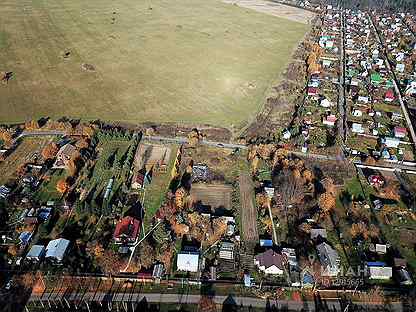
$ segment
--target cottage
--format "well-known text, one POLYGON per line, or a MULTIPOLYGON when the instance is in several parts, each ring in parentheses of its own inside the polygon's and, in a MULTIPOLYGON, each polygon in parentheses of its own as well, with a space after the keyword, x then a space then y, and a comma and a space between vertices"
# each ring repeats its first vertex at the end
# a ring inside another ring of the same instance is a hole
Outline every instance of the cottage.
POLYGON ((139 233, 140 227, 140 221, 130 216, 128 216, 123 218, 117 223, 115 231, 113 237, 116 244, 134 244, 139 233))
POLYGON ((28 261, 32 261, 37 262, 41 261, 44 256, 46 252, 45 247, 42 245, 33 245, 29 251, 26 256, 26 258, 28 261))
POLYGON ((46 248, 46 254, 45 258, 56 262, 57 263, 61 263, 63 260, 67 252, 70 242, 71 241, 62 238, 58 238, 60 239, 51 240, 48 244, 46 248))
POLYGON ((331 127, 335 126, 335 124, 337 120, 337 119, 335 115, 332 114, 323 118, 323 122, 322 122, 323 124, 331 127))
POLYGON ((361 102, 367 104, 369 101, 369 97, 365 96, 359 96, 357 100, 359 101, 357 102, 361 102))
POLYGON ((199 268, 199 253, 197 252, 187 252, 183 251, 177 254, 177 269, 178 271, 191 272, 198 272, 199 268))
POLYGON ((165 270, 164 265, 159 263, 159 264, 154 265, 153 272, 152 271, 152 276, 154 279, 158 279, 162 278, 165 272, 165 270))
POLYGON ((272 239, 260 239, 259 243, 261 247, 271 247, 273 246, 273 242, 272 239))
POLYGON ((374 85, 379 85, 381 82, 381 75, 378 73, 375 73, 371 74, 371 83, 374 85))
POLYGON ((354 109, 352 113, 353 116, 356 117, 362 117, 363 113, 361 110, 355 109, 354 109))
POLYGON ((0 188, 0 198, 7 199, 7 198, 10 194, 11 191, 10 188, 7 187, 3 185, 1 185, 0 188))
POLYGON ((407 133, 407 129, 403 127, 398 127, 398 126, 394 128, 394 137, 398 138, 402 138, 406 137, 407 133))
POLYGON ((378 280, 388 280, 392 278, 392 267, 388 267, 384 262, 367 262, 366 264, 368 276, 369 279, 378 280))
POLYGON ((68 168, 69 163, 78 153, 77 148, 71 144, 68 143, 61 147, 57 154, 56 159, 56 160, 53 167, 56 169, 64 169, 68 168))
POLYGON ((316 247, 318 256, 322 267, 323 271, 322 275, 325 276, 331 276, 329 277, 337 276, 340 271, 340 258, 336 250, 331 247, 330 245, 325 242, 320 244, 316 247))
POLYGON ((333 103, 326 98, 322 99, 320 102, 320 106, 325 108, 329 108, 329 107, 333 106, 333 103))
POLYGON ((395 100, 395 98, 394 91, 390 89, 386 92, 385 97, 385 101, 387 102, 391 102, 395 100))
POLYGON ((254 262, 258 269, 266 274, 277 275, 283 275, 284 271, 283 259, 282 255, 275 252, 271 249, 267 250, 267 251, 257 255, 255 258, 254 262))
POLYGON ((398 148, 401 142, 399 138, 389 137, 386 137, 380 141, 388 147, 391 148, 398 148))
POLYGON ((396 65, 396 71, 399 72, 404 72, 405 68, 405 65, 400 63, 396 65))
POLYGON ((318 94, 318 89, 314 87, 309 87, 308 90, 308 96, 317 96, 318 94))
POLYGON ((354 133, 360 134, 364 133, 364 130, 362 124, 357 123, 353 123, 352 126, 351 131, 354 133))

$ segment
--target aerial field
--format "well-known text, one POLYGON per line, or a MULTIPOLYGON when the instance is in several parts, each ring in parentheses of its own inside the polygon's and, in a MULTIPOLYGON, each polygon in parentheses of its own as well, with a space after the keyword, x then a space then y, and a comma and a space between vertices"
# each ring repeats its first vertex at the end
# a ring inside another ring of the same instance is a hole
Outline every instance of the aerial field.
POLYGON ((115 0, 3 0, 0 7, 0 72, 14 72, 9 82, 0 84, 0 122, 19 122, 36 117, 49 116, 55 118, 65 116, 86 119, 99 119, 137 123, 146 121, 163 122, 204 123, 232 128, 244 125, 261 107, 268 92, 290 61, 290 56, 309 28, 305 23, 297 22, 214 0, 179 0, 175 1, 157 0, 151 1, 115 0))

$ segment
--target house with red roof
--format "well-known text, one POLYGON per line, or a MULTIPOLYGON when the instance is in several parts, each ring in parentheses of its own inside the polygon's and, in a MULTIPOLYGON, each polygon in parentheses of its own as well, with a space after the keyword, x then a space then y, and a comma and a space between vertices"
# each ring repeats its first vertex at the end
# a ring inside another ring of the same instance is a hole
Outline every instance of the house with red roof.
POLYGON ((386 92, 385 97, 385 101, 387 102, 391 102, 395 100, 395 98, 394 91, 391 89, 390 89, 386 92))
POLYGON ((407 133, 407 129, 403 127, 396 126, 394 129, 394 136, 397 138, 402 138, 406 137, 407 133))
POLYGON ((323 124, 326 125, 330 126, 330 127, 334 126, 337 120, 336 116, 332 114, 323 118, 323 124))
POLYGON ((130 216, 128 216, 123 218, 117 223, 116 228, 113 235, 114 240, 116 244, 132 244, 135 242, 140 230, 140 221, 130 216))
POLYGON ((314 87, 309 87, 308 90, 308 96, 317 96, 318 94, 318 89, 314 87))

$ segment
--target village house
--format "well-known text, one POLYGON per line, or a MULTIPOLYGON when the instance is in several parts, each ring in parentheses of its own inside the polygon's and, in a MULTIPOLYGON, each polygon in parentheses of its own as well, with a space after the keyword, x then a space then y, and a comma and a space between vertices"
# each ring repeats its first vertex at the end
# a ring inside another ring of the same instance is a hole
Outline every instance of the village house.
POLYGON ((117 223, 113 236, 114 240, 116 244, 122 244, 129 245, 134 244, 139 233, 140 227, 140 221, 130 216, 128 216, 123 218, 117 223))
POLYGON ((394 129, 394 137, 399 138, 405 138, 407 135, 407 129, 403 127, 399 127, 397 125, 394 129))
POLYGON ((56 156, 56 160, 53 167, 56 169, 67 169, 70 161, 78 154, 77 148, 71 144, 69 143, 61 147, 56 156))
POLYGON ((182 251, 178 253, 177 258, 177 270, 179 271, 190 272, 195 273, 199 271, 199 252, 195 251, 182 251))
POLYGON ((70 242, 71 241, 61 238, 57 239, 55 239, 50 241, 47 246, 46 249, 46 253, 45 257, 46 259, 51 261, 54 263, 58 264, 62 263, 67 252, 70 242))
POLYGON ((386 263, 382 262, 366 262, 367 273, 370 280, 388 280, 392 278, 393 271, 391 267, 386 266, 386 263))
POLYGON ((323 123, 322 121, 323 124, 331 127, 335 126, 335 124, 337 120, 336 116, 332 114, 331 114, 327 116, 326 115, 323 119, 323 123))
POLYGON ((275 252, 271 249, 268 249, 268 250, 262 253, 257 255, 254 260, 255 265, 257 266, 260 271, 266 274, 275 275, 283 275, 284 271, 283 259, 282 255, 275 252))
POLYGON ((336 250, 331 247, 330 245, 325 242, 316 246, 317 253, 322 267, 322 274, 323 276, 327 276, 334 277, 338 275, 340 271, 340 258, 336 250))

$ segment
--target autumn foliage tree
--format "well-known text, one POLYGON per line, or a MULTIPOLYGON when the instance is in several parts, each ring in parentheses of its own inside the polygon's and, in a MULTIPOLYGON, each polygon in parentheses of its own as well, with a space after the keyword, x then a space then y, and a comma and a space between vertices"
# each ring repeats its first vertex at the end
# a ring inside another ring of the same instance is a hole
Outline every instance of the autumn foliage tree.
POLYGON ((50 143, 44 147, 41 153, 43 158, 46 160, 54 158, 58 152, 59 149, 57 144, 53 142, 50 143))
POLYGON ((0 140, 2 140, 6 146, 11 146, 13 141, 13 136, 11 132, 6 129, 2 128, 0 128, 0 140))
POLYGON ((70 186, 68 179, 62 179, 60 180, 59 180, 56 186, 57 191, 62 194, 64 194, 69 190, 70 186))

